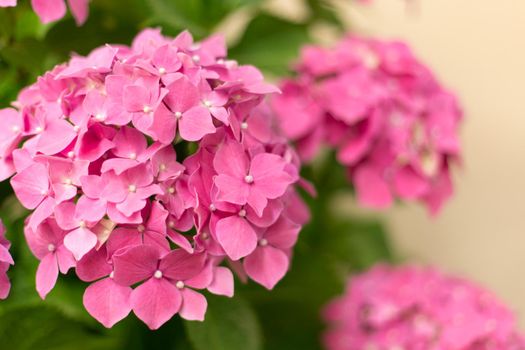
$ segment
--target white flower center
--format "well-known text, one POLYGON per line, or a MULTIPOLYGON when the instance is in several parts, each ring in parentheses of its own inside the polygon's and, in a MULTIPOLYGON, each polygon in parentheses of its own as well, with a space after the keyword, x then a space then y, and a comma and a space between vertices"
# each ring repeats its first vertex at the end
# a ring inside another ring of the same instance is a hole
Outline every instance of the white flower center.
POLYGON ((164 67, 160 67, 159 69, 158 67, 158 71, 160 75, 162 75, 166 73, 166 69, 164 67))
POLYGON ((210 211, 214 212, 212 211, 215 211, 217 209, 215 205, 212 203, 212 205, 211 203, 209 207, 210 211))
POLYGON ((212 107, 212 103, 208 100, 204 100, 203 103, 207 108, 208 108, 212 107))
POLYGON ((128 190, 131 193, 135 193, 137 190, 137 186, 135 185, 129 185, 128 190))
POLYGON ((244 179, 246 183, 250 184, 253 183, 254 179, 252 175, 246 175, 244 179))
POLYGON ((143 225, 139 225, 137 228, 138 232, 143 233, 145 230, 145 226, 143 225))
POLYGON ((114 277, 114 271, 112 271, 109 276, 112 280, 114 277))
POLYGON ((51 243, 49 243, 47 248, 49 252, 54 252, 56 249, 55 245, 51 243))
POLYGON ((35 128, 35 132, 37 133, 41 133, 43 130, 44 129, 40 126, 38 126, 35 128))
POLYGON ((12 126, 11 130, 15 133, 18 133, 20 131, 20 127, 16 125, 12 126))
POLYGON ((176 287, 179 289, 183 289, 185 286, 184 282, 182 281, 177 281, 176 283, 176 287))
POLYGON ((200 56, 196 55, 194 55, 193 54, 192 59, 194 62, 199 62, 200 60, 200 56))
POLYGON ((163 275, 162 271, 158 270, 156 270, 154 274, 154 276, 156 279, 160 279, 164 276, 163 275))
POLYGON ((180 119, 182 117, 182 113, 180 111, 176 111, 178 112, 174 112, 176 113, 174 114, 177 119, 180 119))
POLYGON ((67 153, 67 157, 71 159, 74 158, 75 155, 74 151, 70 151, 67 153))
POLYGON ((150 113, 152 111, 151 107, 146 105, 146 106, 143 107, 143 112, 146 113, 150 113))
POLYGON ((246 215, 247 214, 245 209, 241 209, 238 214, 240 217, 245 217, 246 215))
POLYGON ((133 152, 129 154, 129 158, 132 160, 136 160, 137 158, 137 154, 134 152, 133 152))
POLYGON ((248 123, 246 122, 242 122, 240 126, 241 126, 241 129, 246 130, 248 127, 248 123))
POLYGON ((97 113, 95 116, 95 119, 99 121, 101 121, 105 120, 105 115, 101 113, 97 113))
POLYGON ((166 164, 162 163, 159 167, 160 171, 165 171, 167 168, 166 164))
POLYGON ((209 238, 209 234, 207 232, 203 232, 201 235, 201 236, 203 240, 207 240, 209 238))
POLYGON ((268 244, 268 243, 267 239, 263 238, 259 241, 259 245, 265 247, 263 246, 267 246, 268 244))
POLYGON ((168 191, 170 194, 174 194, 175 192, 175 188, 171 187, 170 188, 169 186, 168 191))
POLYGON ((168 223, 168 227, 173 229, 175 226, 175 225, 174 221, 169 221, 168 223))
POLYGON ((67 178, 64 180, 64 184, 68 185, 72 185, 73 183, 72 179, 71 178, 67 178))
POLYGON ((82 219, 79 223, 79 227, 82 228, 86 228, 87 225, 85 221, 83 220, 82 219))

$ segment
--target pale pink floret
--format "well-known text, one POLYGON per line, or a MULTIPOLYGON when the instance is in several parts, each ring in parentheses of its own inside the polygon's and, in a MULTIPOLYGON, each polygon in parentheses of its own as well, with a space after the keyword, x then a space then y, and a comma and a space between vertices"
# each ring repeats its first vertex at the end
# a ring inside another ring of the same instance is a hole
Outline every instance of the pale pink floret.
POLYGON ((327 349, 336 350, 373 348, 378 349, 402 348, 407 349, 463 349, 467 350, 482 349, 522 349, 525 343, 521 335, 517 332, 514 315, 491 293, 465 280, 444 275, 435 269, 409 266, 403 267, 394 267, 379 265, 364 273, 349 280, 345 294, 329 304, 323 313, 330 327, 324 336, 324 343, 327 349))
POLYGON ((377 208, 388 208, 397 197, 406 200, 417 200, 425 203, 431 213, 436 213, 453 192, 449 168, 460 159, 459 128, 462 114, 455 96, 442 87, 430 71, 418 61, 407 46, 403 43, 348 37, 331 49, 313 46, 305 47, 297 66, 298 78, 282 82, 283 94, 273 97, 271 104, 280 122, 280 127, 287 136, 296 141, 299 153, 304 161, 312 161, 319 153, 320 148, 325 145, 335 149, 338 161, 348 169, 348 175, 356 191, 358 201, 365 206, 377 208))
POLYGON ((0 111, 3 122, 0 128, 0 179, 9 178, 18 200, 32 212, 25 225, 26 240, 40 263, 37 273, 37 291, 43 299, 53 288, 59 275, 74 266, 79 279, 91 283, 84 293, 84 305, 89 313, 106 327, 112 327, 132 311, 152 329, 158 328, 176 314, 190 320, 204 320, 207 305, 206 298, 194 289, 230 297, 234 295, 234 275, 226 263, 249 261, 246 266, 253 280, 270 289, 285 275, 295 239, 288 239, 286 244, 274 237, 295 236, 308 219, 308 213, 296 190, 300 164, 296 155, 274 128, 271 114, 256 109, 265 96, 277 89, 263 82, 263 76, 253 67, 244 67, 225 59, 224 41, 216 36, 196 44, 187 31, 172 39, 163 37, 158 30, 148 29, 138 35, 130 47, 105 45, 84 57, 76 56, 67 63, 56 67, 21 92, 14 106, 0 111), (258 241, 267 235, 269 245, 258 249, 258 241))

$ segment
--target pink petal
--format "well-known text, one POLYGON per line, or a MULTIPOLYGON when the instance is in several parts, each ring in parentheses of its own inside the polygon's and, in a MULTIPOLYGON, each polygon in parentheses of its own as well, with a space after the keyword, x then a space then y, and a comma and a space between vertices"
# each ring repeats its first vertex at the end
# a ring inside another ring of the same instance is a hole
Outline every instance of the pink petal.
POLYGON ((137 317, 147 324, 148 327, 153 330, 157 329, 174 316, 180 309, 182 301, 182 297, 180 291, 166 279, 162 279, 151 278, 143 284, 138 287, 132 292, 130 300, 132 308, 137 317))
POLYGON ((10 253, 7 247, 0 245, 0 263, 7 263, 13 265, 14 263, 14 262, 10 253))
POLYGON ((91 199, 85 196, 82 196, 77 200, 76 211, 78 214, 74 217, 90 222, 97 222, 105 216, 107 207, 105 202, 103 201, 91 199))
POLYGON ((36 275, 36 288, 38 292, 42 299, 45 299, 46 295, 52 290, 56 283, 58 276, 58 266, 55 254, 49 253, 42 259, 38 267, 36 275))
POLYGON ((70 123, 62 119, 58 119, 49 123, 41 133, 37 145, 37 150, 47 155, 54 155, 64 150, 77 136, 77 134, 70 123))
POLYGON ((106 244, 107 252, 110 257, 114 254, 120 249, 126 249, 130 248, 134 246, 138 246, 142 244, 142 235, 135 229, 119 227, 114 230, 111 234, 106 244))
POLYGON ((216 227, 216 235, 219 243, 225 251, 228 256, 234 261, 246 256, 252 252, 253 252, 257 245, 257 235, 249 223, 243 218, 236 216, 230 216, 218 221, 216 227))
POLYGON ((212 282, 207 289, 212 293, 217 295, 221 295, 229 297, 233 297, 234 293, 234 279, 233 274, 229 268, 219 266, 214 268, 214 276, 212 282))
POLYGON ((283 158, 274 154, 262 153, 255 156, 252 160, 250 169, 250 173, 253 177, 254 180, 253 185, 257 187, 266 197, 273 199, 282 196, 290 184, 293 183, 293 178, 284 170, 286 163, 283 158))
POLYGON ((388 185, 378 172, 368 167, 362 167, 357 170, 354 175, 354 182, 356 189, 358 200, 362 205, 377 208, 388 208, 392 203, 392 196, 388 185))
POLYGON ((184 288, 181 292, 182 292, 182 305, 180 309, 179 313, 181 317, 187 320, 194 321, 204 321, 205 315, 207 308, 207 300, 203 295, 188 288, 184 288))
POLYGON ((6 299, 8 296, 11 288, 11 284, 9 279, 6 273, 4 272, 0 272, 0 300, 6 299))
POLYGON ((132 291, 131 287, 126 287, 115 283, 111 278, 106 278, 90 285, 85 291, 83 298, 83 303, 86 309, 90 314, 92 316, 107 328, 111 328, 115 324, 126 317, 131 311, 130 298, 132 291))
POLYGON ((56 251, 56 255, 58 263, 59 271, 64 274, 68 272, 70 268, 75 267, 76 263, 76 261, 73 255, 64 245, 60 245, 57 249, 56 251))
POLYGON ((248 165, 249 167, 248 158, 243 147, 240 143, 233 141, 225 141, 219 148, 213 160, 214 169, 220 174, 225 174, 235 178, 242 179, 248 174, 248 165))
POLYGON ((44 200, 36 209, 30 216, 28 225, 34 229, 53 214, 56 206, 56 203, 54 199, 49 197, 44 200))
POLYGON ((154 113, 152 122, 148 129, 148 132, 151 133, 154 139, 164 144, 169 144, 173 142, 175 138, 176 134, 177 126, 177 119, 172 112, 167 109, 164 104, 161 104, 154 113))
POLYGON ((200 103, 200 93, 197 87, 191 83, 189 79, 185 75, 173 82, 167 87, 170 92, 168 94, 165 98, 165 100, 171 111, 174 113, 178 112, 183 113, 200 103))
POLYGON ((250 192, 250 185, 243 180, 245 179, 235 178, 229 175, 220 174, 215 177, 214 182, 217 187, 218 191, 217 196, 217 200, 242 205, 248 201, 248 197, 250 192))
POLYGON ((0 7, 13 7, 17 5, 17 0, 0 0, 0 7))
POLYGON ((135 158, 144 152, 147 148, 147 143, 146 139, 142 133, 133 128, 127 126, 122 128, 121 128, 113 140, 115 147, 112 151, 116 156, 123 158, 135 158))
POLYGON ((128 112, 142 112, 149 103, 148 98, 149 94, 146 87, 138 85, 129 85, 124 88, 123 99, 124 106, 128 112))
POLYGON ((114 274, 114 280, 120 284, 129 286, 146 279, 152 276, 157 269, 158 261, 160 257, 159 251, 154 247, 147 245, 142 245, 129 248, 122 253, 113 254, 114 274))
POLYGON ((87 253, 83 257, 77 264, 76 269, 76 273, 79 278, 83 281, 88 282, 94 281, 103 277, 108 276, 112 272, 112 268, 107 259, 107 251, 104 247, 98 250, 94 249, 87 253))
POLYGON ((429 185, 427 181, 419 175, 409 166, 405 166, 396 172, 393 180, 394 188, 397 194, 402 197, 408 199, 412 199, 417 198, 425 193, 428 189, 429 185))
POLYGON ((22 204, 28 209, 35 209, 40 203, 47 196, 49 189, 48 171, 44 165, 39 163, 35 163, 16 175, 11 180, 11 184, 15 193, 22 204))
POLYGON ((213 123, 211 115, 207 109, 201 106, 196 106, 185 112, 179 121, 179 132, 182 139, 189 141, 198 141, 203 137, 208 134, 214 133, 216 129, 213 123))
POLYGON ((287 271, 289 266, 289 260, 286 254, 280 250, 270 246, 261 247, 259 247, 251 254, 244 259, 244 269, 250 278, 271 290, 277 283, 277 282, 283 278, 287 271))
POLYGON ((89 0, 68 0, 69 7, 77 24, 77 25, 81 26, 80 25, 84 24, 88 16, 89 4, 89 0))
POLYGON ((285 217, 281 217, 275 224, 268 228, 263 237, 268 241, 268 243, 277 248, 283 249, 288 249, 293 247, 297 241, 298 236, 301 229, 300 225, 293 222, 285 217))
POLYGON ((176 249, 163 257, 160 263, 159 268, 166 277, 176 281, 180 280, 183 281, 195 276, 201 272, 205 265, 206 254, 200 253, 190 254, 184 250, 180 249, 176 249))
POLYGON ((284 206, 281 200, 278 199, 274 200, 268 201, 266 206, 263 212, 261 217, 249 206, 247 208, 247 219, 253 224, 258 227, 268 227, 275 223, 280 216, 283 211, 284 206))
POLYGON ((96 246, 97 242, 97 236, 93 232, 88 229, 84 228, 79 228, 67 234, 64 239, 64 245, 74 256, 77 261, 81 259, 83 256, 96 246))
POLYGON ((43 23, 47 23, 55 21, 65 16, 66 12, 66 6, 63 0, 31 0, 32 7, 39 17, 43 23))
POLYGON ((211 283, 213 279, 213 264, 208 263, 198 274, 184 281, 185 285, 190 287, 194 289, 204 289, 208 287, 211 283))

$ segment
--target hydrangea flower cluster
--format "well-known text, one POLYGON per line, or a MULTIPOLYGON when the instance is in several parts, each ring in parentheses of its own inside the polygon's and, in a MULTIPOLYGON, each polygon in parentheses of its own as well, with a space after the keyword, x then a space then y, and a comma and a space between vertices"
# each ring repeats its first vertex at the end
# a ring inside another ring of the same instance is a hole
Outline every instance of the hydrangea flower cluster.
MULTIPOLYGON (((31 4, 33 9, 43 23, 48 23, 56 21, 64 17, 67 10, 65 0, 31 0, 31 4)), ((89 11, 89 0, 66 0, 77 25, 82 25, 87 19, 89 11)), ((17 0, 0 0, 0 7, 13 7, 17 6, 17 0)))
POLYGON ((398 349, 427 350, 431 349, 470 350, 518 350, 525 349, 525 339, 515 331, 515 321, 513 315, 495 296, 470 282, 459 278, 447 276, 434 269, 411 266, 394 267, 383 265, 378 265, 369 271, 354 277, 349 281, 345 295, 337 299, 326 307, 324 314, 330 327, 325 333, 324 342, 327 349, 334 350, 373 349, 381 350, 398 349))
POLYGON ((11 177, 11 184, 22 205, 33 211, 25 224, 25 234, 31 250, 40 261, 36 277, 37 290, 43 299, 52 290, 60 273, 64 274, 74 267, 79 279, 92 283, 85 291, 84 304, 91 315, 109 328, 132 311, 152 329, 156 329, 177 313, 187 320, 203 320, 207 306, 206 299, 197 289, 231 297, 234 293, 232 272, 225 262, 242 277, 252 279, 270 290, 286 274, 300 227, 308 220, 309 212, 294 188, 299 180, 299 160, 284 138, 275 133, 270 116, 259 104, 266 95, 278 91, 274 86, 264 83, 261 73, 253 66, 241 66, 227 58, 223 37, 215 36, 196 44, 187 31, 173 39, 162 36, 159 30, 147 29, 137 36, 131 46, 103 46, 85 57, 73 57, 69 63, 56 67, 21 92, 14 106, 0 111, 0 180, 11 177))
POLYGON ((9 251, 10 246, 10 242, 5 238, 6 231, 5 227, 0 220, 0 299, 6 299, 9 294, 10 290, 10 282, 7 273, 9 266, 14 264, 13 259, 9 251))
POLYGON ((297 67, 297 77, 282 82, 283 94, 273 98, 272 105, 285 135, 296 142, 300 156, 306 161, 311 161, 318 153, 323 143, 337 150, 337 161, 347 168, 349 176, 356 190, 359 202, 363 205, 376 208, 386 208, 397 198, 423 201, 432 213, 437 212, 447 198, 451 196, 453 190, 450 175, 450 164, 459 158, 458 126, 462 115, 454 95, 443 88, 429 69, 420 63, 405 44, 353 37, 347 37, 333 49, 311 46, 304 49, 297 67))

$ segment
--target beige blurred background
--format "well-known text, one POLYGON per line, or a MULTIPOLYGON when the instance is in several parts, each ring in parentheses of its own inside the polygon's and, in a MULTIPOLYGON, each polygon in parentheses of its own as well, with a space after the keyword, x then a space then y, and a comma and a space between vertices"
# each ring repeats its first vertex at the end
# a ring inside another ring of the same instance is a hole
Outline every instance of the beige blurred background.
POLYGON ((456 193, 438 218, 430 219, 421 206, 414 205, 396 208, 387 214, 395 245, 401 253, 415 261, 435 263, 449 271, 473 278, 495 291, 519 313, 521 324, 525 325, 525 169, 525 26, 525 0, 412 0, 409 7, 401 0, 375 0, 371 7, 353 6, 342 12, 359 32, 390 38, 402 38, 409 42, 420 57, 433 67, 442 80, 459 94, 466 112, 462 133, 465 163, 462 170, 456 172, 456 193))

